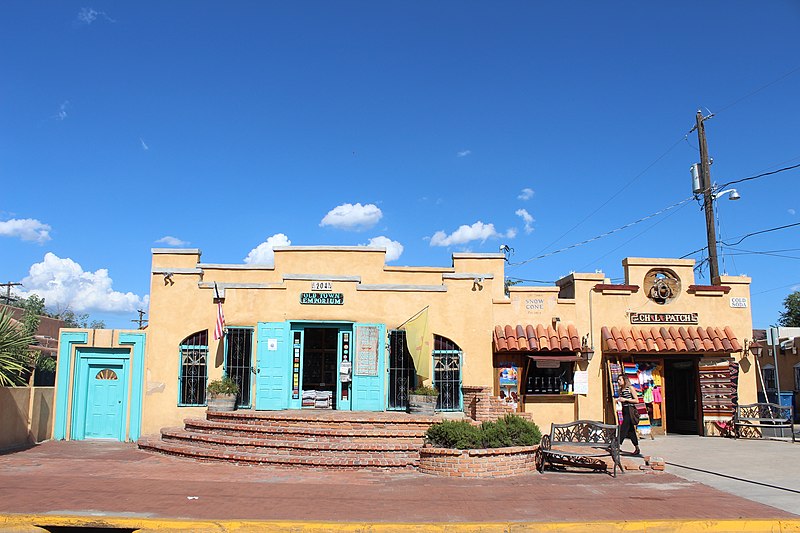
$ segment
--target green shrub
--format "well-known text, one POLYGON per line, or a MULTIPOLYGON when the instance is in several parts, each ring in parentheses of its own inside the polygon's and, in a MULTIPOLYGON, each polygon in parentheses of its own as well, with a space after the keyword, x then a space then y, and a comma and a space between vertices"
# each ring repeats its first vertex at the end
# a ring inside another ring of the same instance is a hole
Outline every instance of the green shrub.
POLYGON ((494 422, 485 422, 479 426, 475 426, 465 421, 447 421, 431 426, 426 433, 427 440, 433 447, 462 449, 493 448, 515 446, 530 446, 538 444, 541 439, 541 432, 536 424, 516 415, 510 414, 494 422))
POLYGON ((468 449, 481 447, 482 440, 479 427, 474 426, 465 421, 445 421, 441 423, 432 425, 427 431, 426 436, 429 443, 435 447, 445 448, 468 449))
POLYGON ((431 386, 423 385, 425 386, 420 386, 410 392, 410 394, 414 395, 431 396, 438 396, 439 393, 437 389, 431 386))
POLYGON ((227 376, 226 376, 221 379, 210 381, 207 386, 208 393, 216 395, 221 394, 238 394, 239 390, 238 384, 234 380, 227 376))

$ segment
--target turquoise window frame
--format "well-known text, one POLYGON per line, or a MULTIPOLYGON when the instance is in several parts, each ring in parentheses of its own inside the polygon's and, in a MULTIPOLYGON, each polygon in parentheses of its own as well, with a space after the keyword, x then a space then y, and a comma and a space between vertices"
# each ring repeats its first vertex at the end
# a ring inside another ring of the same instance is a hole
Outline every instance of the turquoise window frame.
MULTIPOLYGON (((183 350, 198 350, 205 349, 205 365, 206 369, 205 374, 205 381, 203 384, 203 390, 208 386, 208 359, 210 352, 209 345, 185 345, 181 344, 178 348, 179 365, 178 380, 178 398, 177 407, 202 407, 207 406, 207 392, 204 396, 204 403, 182 403, 180 400, 183 395, 183 350)), ((188 337, 194 336, 193 334, 188 337)))

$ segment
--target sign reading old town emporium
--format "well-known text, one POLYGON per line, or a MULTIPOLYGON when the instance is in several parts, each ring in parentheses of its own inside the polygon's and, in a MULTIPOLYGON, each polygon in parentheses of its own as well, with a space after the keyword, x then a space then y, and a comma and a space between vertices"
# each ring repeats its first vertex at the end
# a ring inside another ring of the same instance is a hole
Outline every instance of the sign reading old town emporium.
POLYGON ((323 305, 343 305, 344 298, 342 293, 331 293, 309 292, 300 293, 300 304, 323 305))
POLYGON ((698 324, 698 313, 630 313, 630 320, 631 324, 698 324))

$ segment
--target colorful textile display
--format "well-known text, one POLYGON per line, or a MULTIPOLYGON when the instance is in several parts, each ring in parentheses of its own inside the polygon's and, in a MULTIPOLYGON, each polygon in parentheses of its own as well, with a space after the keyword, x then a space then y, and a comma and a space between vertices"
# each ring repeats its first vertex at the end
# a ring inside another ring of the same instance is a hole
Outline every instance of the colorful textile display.
POLYGON ((639 403, 637 406, 637 410, 639 414, 639 422, 637 429, 641 435, 647 435, 651 433, 651 424, 649 414, 643 396, 643 387, 639 377, 638 365, 635 363, 623 363, 623 368, 626 375, 630 380, 633 386, 639 394, 639 403))

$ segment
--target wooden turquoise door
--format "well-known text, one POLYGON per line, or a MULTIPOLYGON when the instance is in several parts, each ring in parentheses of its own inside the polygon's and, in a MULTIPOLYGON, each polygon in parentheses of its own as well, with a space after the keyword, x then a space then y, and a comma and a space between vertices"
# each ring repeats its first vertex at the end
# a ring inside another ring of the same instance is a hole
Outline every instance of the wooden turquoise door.
POLYGON ((103 359, 88 358, 79 360, 76 385, 76 393, 72 435, 74 439, 111 439, 124 441, 126 420, 128 389, 128 361, 121 359, 103 359))
POLYGON ((385 362, 384 358, 385 348, 385 324, 354 324, 354 341, 351 349, 353 366, 352 381, 352 411, 383 411, 385 406, 385 362))
POLYGON ((258 327, 258 336, 256 382, 256 410, 276 410, 287 409, 289 404, 291 366, 292 362, 288 344, 289 328, 288 322, 271 322, 267 323, 259 322, 258 327))

